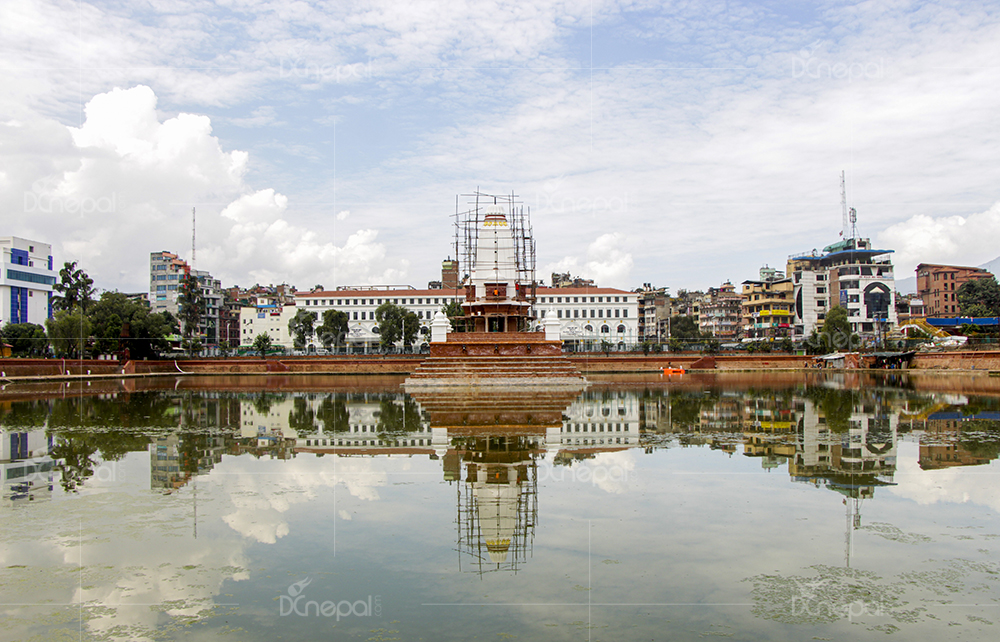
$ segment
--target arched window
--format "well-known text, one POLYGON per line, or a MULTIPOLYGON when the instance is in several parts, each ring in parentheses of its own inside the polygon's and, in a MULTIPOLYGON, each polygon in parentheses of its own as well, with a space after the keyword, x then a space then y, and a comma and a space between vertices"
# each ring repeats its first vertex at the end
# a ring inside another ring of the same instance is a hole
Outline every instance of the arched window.
POLYGON ((620 324, 619 326, 618 324, 617 331, 619 333, 625 333, 626 331, 626 326, 625 328, 624 324, 620 324))
POLYGON ((586 332, 591 333, 595 330, 594 329, 592 325, 589 324, 584 327, 584 328, 586 332))
POLYGON ((608 325, 602 325, 601 329, 601 333, 610 333, 610 329, 608 325))

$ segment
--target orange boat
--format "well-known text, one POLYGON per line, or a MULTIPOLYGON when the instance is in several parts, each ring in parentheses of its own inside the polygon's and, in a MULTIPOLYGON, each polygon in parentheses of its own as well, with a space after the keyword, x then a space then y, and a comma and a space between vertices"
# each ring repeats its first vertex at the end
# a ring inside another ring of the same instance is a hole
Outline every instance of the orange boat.
POLYGON ((665 367, 661 369, 661 374, 668 375, 681 375, 685 374, 685 370, 683 368, 665 367))

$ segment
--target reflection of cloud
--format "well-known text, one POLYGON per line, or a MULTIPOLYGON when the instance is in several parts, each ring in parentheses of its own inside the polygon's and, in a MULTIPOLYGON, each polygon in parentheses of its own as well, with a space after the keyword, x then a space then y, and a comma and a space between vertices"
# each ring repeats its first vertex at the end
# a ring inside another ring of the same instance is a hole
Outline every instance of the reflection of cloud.
POLYGON ((293 460, 260 461, 247 458, 227 458, 212 471, 220 474, 212 477, 223 489, 232 505, 231 510, 222 518, 227 525, 241 535, 261 543, 272 544, 289 533, 289 525, 283 516, 292 506, 315 500, 320 489, 331 489, 339 484, 343 485, 351 496, 368 501, 380 500, 377 488, 387 484, 388 478, 383 462, 377 459, 315 457, 308 455, 301 455, 293 460))
POLYGON ((938 503, 973 503, 988 507, 1000 514, 1000 488, 993 484, 983 483, 984 475, 991 480, 998 471, 998 466, 996 462, 984 466, 966 467, 957 467, 940 470, 922 470, 919 466, 919 444, 908 442, 899 444, 899 454, 897 461, 896 485, 889 488, 889 492, 913 501, 920 505, 928 505, 938 503))

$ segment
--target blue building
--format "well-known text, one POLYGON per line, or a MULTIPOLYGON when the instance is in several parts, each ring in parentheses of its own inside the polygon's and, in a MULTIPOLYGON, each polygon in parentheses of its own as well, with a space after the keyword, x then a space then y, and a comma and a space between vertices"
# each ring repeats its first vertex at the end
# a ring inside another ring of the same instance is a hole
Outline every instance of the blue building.
POLYGON ((45 321, 52 316, 52 305, 53 287, 56 281, 56 275, 54 271, 51 245, 16 237, 0 237, 0 248, 2 264, 0 268, 0 326, 10 323, 32 323, 44 325, 45 321))

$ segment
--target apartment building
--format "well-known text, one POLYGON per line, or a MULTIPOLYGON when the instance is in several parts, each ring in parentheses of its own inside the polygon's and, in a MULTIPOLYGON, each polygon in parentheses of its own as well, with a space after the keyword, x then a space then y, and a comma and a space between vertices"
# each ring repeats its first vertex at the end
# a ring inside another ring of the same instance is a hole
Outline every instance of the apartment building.
POLYGON ((991 273, 983 268, 960 266, 921 263, 916 267, 918 297, 923 301, 926 317, 955 317, 961 312, 957 297, 957 292, 965 282, 972 280, 993 277, 991 273))
POLYGON ((666 339, 665 331, 661 331, 660 322, 665 321, 669 313, 667 288, 655 288, 649 283, 645 283, 641 289, 636 291, 637 298, 638 336, 640 341, 660 342, 666 339))
POLYGON ((199 283, 204 301, 203 315, 196 333, 204 339, 205 347, 212 347, 218 344, 224 296, 220 281, 212 277, 208 271, 195 270, 176 254, 164 251, 150 253, 150 281, 149 296, 150 308, 153 313, 168 312, 177 317, 179 312, 179 304, 180 284, 188 274, 195 276, 199 283))
POLYGON ((734 339, 739 337, 742 323, 742 294, 735 292, 735 286, 728 281, 717 288, 709 288, 700 305, 699 324, 700 331, 721 339, 734 339))
POLYGON ((792 324, 794 287, 791 279, 785 277, 784 273, 765 266, 760 271, 760 278, 756 280, 747 280, 742 283, 742 298, 741 307, 743 322, 742 328, 745 338, 762 339, 786 338, 792 336, 792 324))
POLYGON ((897 324, 894 272, 890 258, 891 250, 873 248, 868 238, 850 238, 825 247, 822 252, 815 251, 793 255, 788 258, 787 269, 794 283, 794 338, 800 340, 810 335, 814 328, 821 326, 828 310, 836 305, 846 308, 852 331, 863 335, 875 335, 883 324, 892 325, 897 324))
POLYGON ((18 237, 0 237, 0 259, 2 266, 0 273, 0 326, 10 323, 32 323, 42 325, 52 316, 52 295, 56 277, 53 267, 53 261, 51 245, 18 237))

